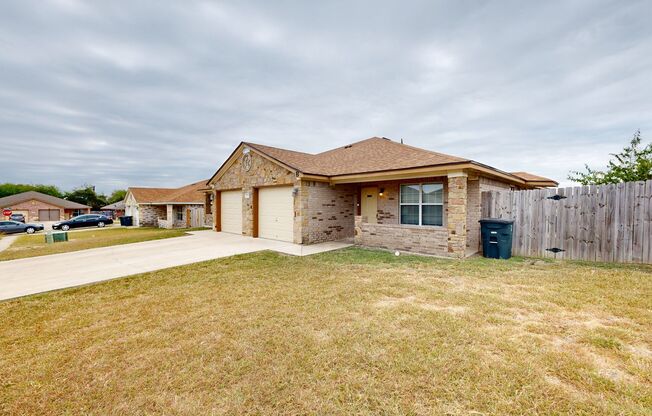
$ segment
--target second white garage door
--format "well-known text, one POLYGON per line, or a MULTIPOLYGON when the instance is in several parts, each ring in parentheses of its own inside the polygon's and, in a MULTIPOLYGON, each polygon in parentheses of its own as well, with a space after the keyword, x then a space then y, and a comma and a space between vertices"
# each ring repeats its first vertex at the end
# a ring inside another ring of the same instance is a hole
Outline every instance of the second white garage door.
POLYGON ((241 189, 236 191, 231 191, 221 192, 221 231, 225 232, 234 233, 241 235, 242 233, 242 193, 241 189))
POLYGON ((294 199, 292 193, 293 186, 284 186, 280 187, 260 188, 258 195, 258 207, 259 219, 258 223, 259 231, 259 237, 284 241, 293 242, 294 212, 294 199))

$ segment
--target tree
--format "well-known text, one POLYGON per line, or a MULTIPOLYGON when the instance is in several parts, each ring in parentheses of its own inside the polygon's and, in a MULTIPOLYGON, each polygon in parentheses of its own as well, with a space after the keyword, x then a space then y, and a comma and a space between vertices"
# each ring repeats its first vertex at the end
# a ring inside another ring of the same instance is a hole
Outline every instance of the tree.
POLYGON ((652 179, 652 142, 643 147, 640 130, 635 132, 629 146, 624 147, 623 151, 617 154, 611 154, 612 158, 608 163, 606 170, 594 170, 585 164, 586 172, 571 171, 568 177, 568 179, 583 185, 598 184, 609 184, 636 181, 643 181, 652 179))
POLYGON ((127 191, 123 189, 120 189, 113 191, 107 200, 108 204, 112 204, 121 201, 123 201, 126 195, 127 191))
POLYGON ((55 186, 51 185, 35 184, 36 185, 26 184, 2 183, 0 186, 0 198, 29 191, 35 191, 46 194, 61 198, 64 194, 55 186))
POLYGON ((107 205, 107 200, 105 195, 101 194, 97 194, 94 186, 87 185, 83 185, 82 187, 77 188, 70 192, 66 193, 65 199, 82 204, 90 206, 94 210, 99 210, 103 206, 107 205))

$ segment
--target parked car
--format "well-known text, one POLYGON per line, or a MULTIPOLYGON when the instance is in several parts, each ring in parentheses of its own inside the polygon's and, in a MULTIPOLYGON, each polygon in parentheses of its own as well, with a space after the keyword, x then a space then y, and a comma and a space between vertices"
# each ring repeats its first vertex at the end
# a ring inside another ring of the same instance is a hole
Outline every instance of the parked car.
POLYGON ((17 233, 24 232, 28 234, 32 234, 38 231, 42 231, 44 228, 43 224, 27 224, 16 221, 7 220, 3 221, 0 221, 0 233, 4 234, 17 233))
POLYGON ((72 228, 90 227, 95 226, 102 228, 106 225, 113 224, 113 220, 103 215, 93 214, 85 214, 72 218, 69 220, 54 223, 52 226, 53 229, 58 230, 66 231, 72 228))
POLYGON ((9 220, 25 223, 26 220, 24 214, 18 213, 13 213, 15 214, 11 214, 9 220))

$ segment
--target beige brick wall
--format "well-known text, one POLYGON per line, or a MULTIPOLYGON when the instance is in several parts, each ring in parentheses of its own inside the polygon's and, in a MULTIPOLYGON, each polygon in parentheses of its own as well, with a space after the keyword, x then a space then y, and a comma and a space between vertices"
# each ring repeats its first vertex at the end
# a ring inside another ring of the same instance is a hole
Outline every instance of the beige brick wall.
POLYGON ((163 219, 167 218, 166 206, 150 205, 145 205, 141 204, 138 206, 139 214, 139 225, 149 227, 158 227, 158 220, 159 218, 163 219))
POLYGON ((510 189, 513 185, 483 176, 479 176, 477 179, 468 181, 468 202, 467 225, 467 252, 481 252, 481 240, 479 219, 481 219, 481 194, 486 191, 510 189))
POLYGON ((364 184, 364 186, 377 186, 379 190, 384 189, 383 196, 379 196, 377 202, 377 222, 380 224, 400 224, 400 219, 399 209, 400 199, 399 193, 401 184, 430 183, 442 183, 444 195, 444 225, 446 224, 447 196, 448 183, 446 177, 428 177, 416 179, 388 181, 369 184, 364 184))
POLYGON ((303 244, 309 244, 327 241, 335 241, 354 237, 354 204, 357 187, 353 185, 330 186, 326 183, 311 181, 301 181, 301 212, 305 214, 302 219, 301 229, 302 233, 302 240, 303 244))
POLYGON ((448 176, 448 201, 447 218, 448 240, 448 252, 451 257, 464 258, 466 249, 467 221, 467 175, 460 176, 448 176))
POLYGON ((481 212, 480 178, 467 180, 468 195, 467 200, 467 244, 466 242, 467 253, 477 252, 479 250, 480 238, 480 230, 479 223, 481 212))
POLYGON ((18 204, 15 204, 10 207, 0 207, 1 208, 10 208, 14 211, 28 211, 28 217, 26 222, 34 222, 39 221, 38 209, 59 209, 60 211, 59 220, 65 220, 64 210, 57 206, 52 205, 38 200, 28 200, 30 201, 25 201, 18 204))
POLYGON ((390 224, 373 224, 366 222, 366 218, 359 216, 355 216, 355 236, 354 240, 357 245, 418 253, 441 256, 450 256, 448 248, 448 230, 444 227, 423 227, 406 225, 390 224))
POLYGON ((480 192, 496 190, 497 191, 508 189, 511 189, 512 185, 498 180, 482 176, 479 177, 480 187, 480 192))

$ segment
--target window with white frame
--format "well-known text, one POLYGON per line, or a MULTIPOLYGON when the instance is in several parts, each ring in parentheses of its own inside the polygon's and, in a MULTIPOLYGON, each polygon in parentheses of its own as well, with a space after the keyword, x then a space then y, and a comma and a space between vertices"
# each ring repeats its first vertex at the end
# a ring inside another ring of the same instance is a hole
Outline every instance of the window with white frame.
POLYGON ((184 218, 183 211, 183 207, 176 207, 176 218, 178 221, 182 221, 184 218))
POLYGON ((439 183, 421 183, 419 184, 406 184, 400 186, 400 224, 428 226, 443 226, 443 184, 439 183))

